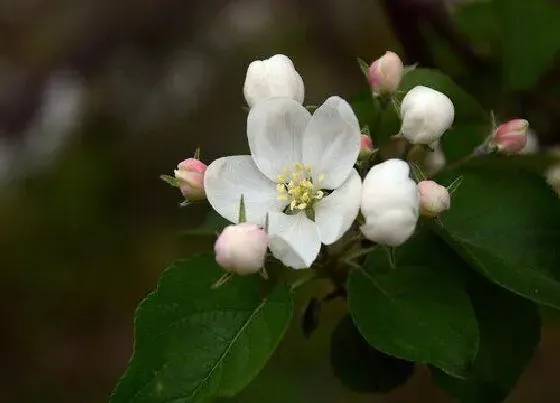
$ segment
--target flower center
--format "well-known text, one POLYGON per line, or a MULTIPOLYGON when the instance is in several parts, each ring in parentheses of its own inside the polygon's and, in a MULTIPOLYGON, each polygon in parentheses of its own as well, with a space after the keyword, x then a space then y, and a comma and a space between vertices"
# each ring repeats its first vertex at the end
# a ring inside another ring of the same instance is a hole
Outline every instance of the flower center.
POLYGON ((313 182, 312 169, 310 166, 297 163, 292 168, 288 167, 284 168, 283 173, 277 176, 277 183, 278 199, 290 202, 287 209, 292 211, 297 210, 301 211, 309 209, 315 201, 321 200, 325 194, 319 188, 324 179, 324 174, 319 174, 315 179, 315 183, 313 182))

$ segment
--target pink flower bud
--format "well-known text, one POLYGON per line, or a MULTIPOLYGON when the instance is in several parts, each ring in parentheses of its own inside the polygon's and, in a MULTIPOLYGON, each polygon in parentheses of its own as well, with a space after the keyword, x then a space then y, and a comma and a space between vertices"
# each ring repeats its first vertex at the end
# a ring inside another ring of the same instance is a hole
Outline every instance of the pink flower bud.
POLYGON ((178 169, 174 171, 175 177, 178 181, 181 192, 186 200, 193 201, 204 200, 206 197, 204 189, 204 176, 207 166, 196 158, 189 158, 178 164, 178 169))
POLYGON ((373 143, 371 137, 368 135, 361 135, 360 145, 360 149, 359 158, 365 158, 372 154, 373 148, 373 143))
POLYGON ((515 119, 500 125, 495 132, 492 141, 498 148, 498 151, 506 155, 513 155, 518 153, 527 145, 527 133, 529 124, 527 120, 523 119, 515 119))
POLYGON ((433 217, 450 208, 450 195, 448 191, 444 186, 440 185, 433 181, 420 181, 417 185, 420 201, 420 213, 425 216, 429 217, 433 217))
POLYGON ((368 72, 368 78, 371 88, 377 93, 393 93, 398 89, 403 73, 404 66, 398 55, 394 52, 388 51, 380 58, 374 61, 370 66, 368 72))
POLYGON ((226 227, 219 236, 214 247, 217 262, 226 271, 240 275, 244 275, 253 274, 259 271, 264 265, 268 242, 268 236, 266 232, 253 223, 244 222, 226 227))

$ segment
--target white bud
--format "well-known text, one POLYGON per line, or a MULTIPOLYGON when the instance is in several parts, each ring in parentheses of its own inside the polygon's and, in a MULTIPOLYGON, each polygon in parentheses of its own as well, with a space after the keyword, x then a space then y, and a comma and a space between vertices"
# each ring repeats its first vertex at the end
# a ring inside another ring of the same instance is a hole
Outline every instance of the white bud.
POLYGON ((217 262, 226 271, 240 275, 244 275, 253 274, 257 272, 263 267, 266 255, 268 241, 268 237, 267 233, 256 225, 248 222, 244 222, 226 227, 219 236, 214 247, 217 262))
POLYGON ((431 176, 439 172, 446 164, 446 158, 444 153, 438 141, 433 143, 430 147, 433 151, 428 151, 425 156, 424 163, 426 169, 426 173, 431 176))
POLYGON ((528 155, 537 153, 539 150, 539 141, 535 131, 529 128, 527 132, 527 140, 526 144, 521 150, 518 154, 524 155, 528 155))
POLYGON ((302 78, 295 69, 291 60, 286 56, 281 54, 277 54, 266 60, 259 60, 251 62, 247 70, 244 88, 244 95, 247 102, 250 107, 254 106, 257 102, 276 97, 288 97, 302 103, 304 99, 304 84, 302 78))
POLYGON ((420 181, 417 186, 420 202, 420 213, 425 216, 429 217, 433 217, 450 208, 451 201, 449 192, 444 186, 440 185, 433 181, 420 181))
POLYGON ((423 144, 428 145, 439 139, 447 129, 451 128, 454 118, 454 106, 452 102, 445 94, 430 88, 422 86, 417 86, 408 92, 404 98, 401 105, 402 131, 403 136, 412 144, 423 144))
POLYGON ((391 159, 372 167, 364 180, 362 190, 361 211, 367 222, 360 228, 366 238, 377 243, 392 246, 398 246, 405 242, 414 232, 419 213, 419 198, 415 182, 409 176, 409 167, 407 163, 398 159, 391 159))
POLYGON ((560 196, 560 164, 554 164, 548 168, 545 174, 547 183, 551 186, 556 193, 560 196))

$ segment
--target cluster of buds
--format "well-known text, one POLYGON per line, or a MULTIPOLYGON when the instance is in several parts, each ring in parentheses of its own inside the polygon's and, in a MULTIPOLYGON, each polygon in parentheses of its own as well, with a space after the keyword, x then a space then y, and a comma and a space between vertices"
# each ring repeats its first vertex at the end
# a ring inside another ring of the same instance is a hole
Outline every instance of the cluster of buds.
MULTIPOLYGON (((207 200, 223 217, 238 223, 226 227, 217 238, 214 249, 218 264, 228 273, 224 276, 254 274, 263 269, 268 250, 287 266, 295 268, 310 267, 323 244, 329 245, 341 238, 361 212, 364 220, 360 228, 363 237, 378 244, 394 247, 403 244, 414 232, 420 215, 432 219, 450 209, 452 190, 430 180, 415 182, 410 176, 410 166, 404 160, 393 158, 369 167, 376 151, 368 130, 360 131, 357 118, 347 102, 337 97, 331 97, 311 115, 302 105, 304 98, 304 83, 291 60, 284 55, 275 55, 268 59, 254 61, 248 66, 243 92, 250 109, 247 126, 251 156, 226 157, 215 161, 208 167, 200 161, 198 154, 181 162, 168 181, 178 187, 186 201, 207 200), (246 222, 245 205, 242 196, 238 220, 230 199, 244 186, 250 192, 260 189, 250 201, 250 222, 246 222), (300 131, 304 134, 309 150, 292 138, 283 140, 283 135, 291 136, 300 131), (351 166, 357 163, 357 167, 370 168, 362 183, 361 175, 351 166), (235 173, 241 178, 239 189, 234 184, 234 176, 229 179, 221 178, 235 173), (331 169, 323 159, 326 155, 337 169, 331 169), (304 233, 309 234, 309 238, 291 239, 304 233), (305 165, 295 158, 306 156, 305 165), (334 147, 323 153, 314 149, 329 149, 334 143, 334 147), (266 226, 262 221, 266 213, 266 226)), ((432 174, 446 165, 439 138, 453 125, 455 114, 453 101, 439 90, 418 85, 407 92, 400 105, 401 128, 398 139, 423 150, 431 150, 425 164, 432 174)), ((386 100, 398 91, 406 68, 396 52, 387 52, 368 67, 367 76, 373 94, 386 100)), ((488 153, 493 151, 508 155, 520 154, 527 147, 528 121, 521 119, 514 119, 497 127, 482 146, 488 153)), ((548 181, 560 194, 560 167, 548 171, 548 181)))

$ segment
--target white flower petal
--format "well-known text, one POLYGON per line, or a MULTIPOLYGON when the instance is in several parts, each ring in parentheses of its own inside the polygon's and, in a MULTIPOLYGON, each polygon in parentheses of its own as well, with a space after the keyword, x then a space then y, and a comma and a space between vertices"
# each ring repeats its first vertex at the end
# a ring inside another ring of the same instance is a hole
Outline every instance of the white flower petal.
POLYGON ((357 171, 353 169, 348 179, 337 189, 320 201, 315 206, 315 221, 319 228, 321 235, 321 239, 323 243, 329 245, 341 238, 344 233, 348 230, 357 216, 360 208, 361 193, 362 181, 357 171))
POLYGON ((325 178, 321 188, 334 189, 340 186, 348 177, 360 151, 360 130, 358 121, 348 102, 338 97, 330 97, 315 111, 307 128, 303 141, 303 163, 311 165, 314 175, 324 174, 325 178))
POLYGON ((232 222, 238 222, 239 208, 241 194, 244 194, 247 217, 247 221, 263 226, 265 222, 267 211, 282 211, 288 202, 278 200, 275 184, 261 174, 250 156, 231 156, 217 159, 209 165, 204 177, 204 185, 208 200, 213 208, 226 219, 232 222))
POLYGON ((271 98, 254 105, 250 111, 247 122, 247 133, 250 150, 253 158, 260 171, 270 179, 275 181, 277 175, 281 174, 286 166, 292 168, 295 163, 302 163, 302 141, 306 127, 311 118, 310 113, 300 104, 291 98, 271 98))
POLYGON ((316 258, 320 250, 321 242, 319 229, 317 225, 306 217, 305 213, 302 212, 294 215, 289 215, 282 213, 269 213, 269 247, 274 256, 287 266, 296 269, 306 268, 310 267, 316 258))

